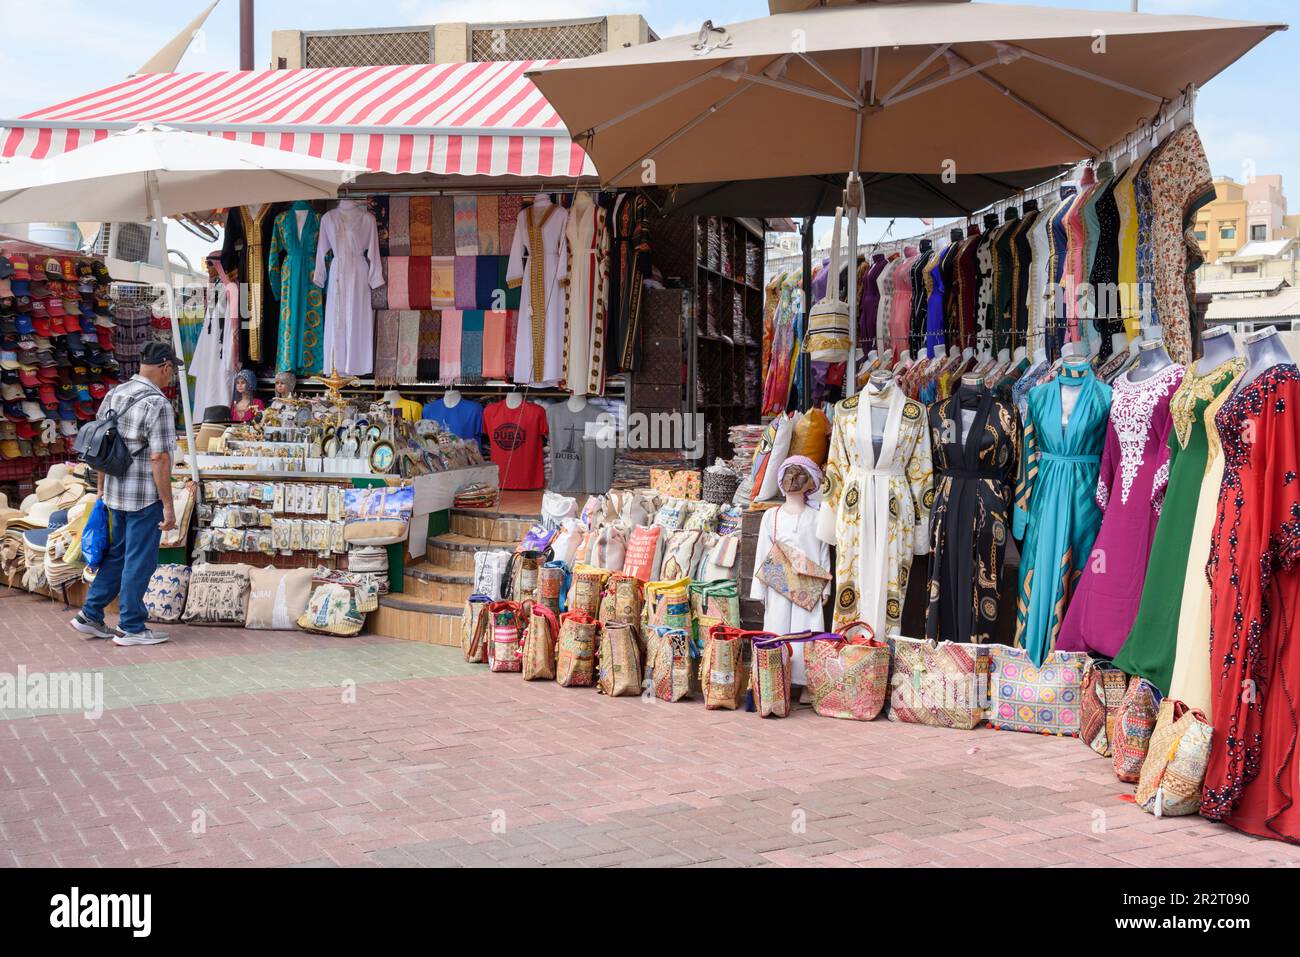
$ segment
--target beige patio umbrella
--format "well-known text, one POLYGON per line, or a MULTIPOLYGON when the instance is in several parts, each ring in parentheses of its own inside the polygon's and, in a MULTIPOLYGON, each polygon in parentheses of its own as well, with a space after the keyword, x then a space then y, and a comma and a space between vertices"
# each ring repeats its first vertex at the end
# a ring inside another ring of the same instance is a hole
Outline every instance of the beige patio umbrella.
MULTIPOLYGON (((962 2, 870 2, 799 10, 719 28, 708 22, 698 32, 546 67, 529 74, 592 159, 604 184, 615 186, 664 185, 851 172, 851 185, 860 170, 958 177, 1071 163, 1099 154, 1196 85, 1202 85, 1282 25, 1217 19, 962 2)), ((844 205, 860 212, 860 189, 849 189, 844 205)), ((849 305, 856 314, 856 270, 850 270, 849 305)), ((850 217, 850 248, 856 248, 857 215, 850 217)))

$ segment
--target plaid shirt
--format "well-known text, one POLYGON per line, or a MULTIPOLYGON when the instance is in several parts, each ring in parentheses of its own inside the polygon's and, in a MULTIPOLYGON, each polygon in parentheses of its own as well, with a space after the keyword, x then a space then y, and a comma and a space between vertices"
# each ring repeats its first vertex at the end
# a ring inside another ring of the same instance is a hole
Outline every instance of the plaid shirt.
POLYGON ((140 453, 133 460, 127 473, 120 478, 101 473, 102 497, 107 507, 127 511, 140 511, 160 499, 152 474, 151 458, 153 454, 174 452, 177 444, 173 408, 161 390, 139 374, 109 391, 100 406, 97 417, 103 419, 109 410, 127 410, 118 417, 118 432, 132 453, 140 453), (127 408, 134 398, 140 400, 127 408))

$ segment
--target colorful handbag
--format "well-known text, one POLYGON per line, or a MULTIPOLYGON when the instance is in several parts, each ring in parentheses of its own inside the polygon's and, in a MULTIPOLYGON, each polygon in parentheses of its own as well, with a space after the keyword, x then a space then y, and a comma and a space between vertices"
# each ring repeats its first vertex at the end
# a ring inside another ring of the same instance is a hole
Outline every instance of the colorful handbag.
POLYGON ((736 582, 731 579, 705 582, 694 582, 688 586, 691 620, 691 633, 697 643, 701 642, 714 625, 740 626, 739 590, 736 582))
POLYGON ((523 617, 520 604, 514 601, 504 600, 491 603, 487 612, 491 622, 487 656, 489 667, 492 672, 518 672, 522 670, 521 634, 523 617))
POLYGON ((691 619, 689 593, 690 579, 683 578, 673 581, 656 581, 647 583, 645 587, 645 599, 643 609, 643 623, 648 626, 679 629, 691 631, 691 619))
POLYGON ((853 622, 840 634, 806 632, 786 639, 808 641, 804 658, 807 675, 807 687, 813 700, 814 710, 821 716, 864 721, 873 720, 880 714, 888 697, 890 662, 890 649, 888 643, 875 639, 873 629, 861 622, 853 622), (858 627, 865 629, 867 634, 848 634, 858 627))
POLYGON ((565 603, 571 573, 563 561, 553 560, 545 564, 537 570, 536 600, 548 608, 557 615, 566 610, 565 603))
POLYGON ((526 680, 553 680, 556 675, 556 664, 559 624, 555 613, 542 602, 525 603, 525 617, 526 625, 522 649, 522 677, 526 680))
POLYGON ((518 551, 511 555, 507 568, 503 593, 504 598, 521 601, 535 598, 540 568, 552 559, 549 547, 541 550, 530 549, 518 551))
POLYGON ((594 617, 598 615, 604 585, 611 573, 602 569, 580 564, 573 569, 572 582, 567 605, 569 611, 594 617))
POLYGON ((1190 709, 1183 702, 1165 698, 1161 703, 1154 731, 1151 735, 1147 758, 1142 766, 1135 796, 1137 806, 1158 817, 1195 814, 1201 806, 1202 791, 1211 747, 1212 729, 1202 712, 1190 709))
POLYGON ((1113 746, 1113 768, 1118 779, 1125 782, 1134 783, 1139 781, 1142 767, 1146 757, 1163 695, 1150 681, 1139 676, 1132 676, 1116 718, 1113 746))
POLYGON ((930 639, 891 638, 893 665, 890 688, 889 720, 965 730, 975 729, 984 719, 989 697, 990 646, 971 643, 942 642, 937 644, 930 639))
POLYGON ((660 567, 660 575, 666 579, 692 576, 697 568, 703 549, 705 532, 697 529, 679 529, 668 534, 660 567))
POLYGON ((615 621, 602 628, 598 649, 597 674, 597 691, 611 697, 638 695, 642 692, 641 657, 635 625, 615 621))
POLYGON ((657 699, 669 702, 675 702, 691 696, 693 692, 693 676, 697 675, 694 668, 690 636, 685 629, 650 629, 647 638, 647 674, 652 692, 657 699))
POLYGON ((556 681, 563 687, 589 687, 595 682, 594 662, 597 638, 600 628, 599 622, 592 616, 579 612, 569 612, 561 616, 557 650, 556 681))
POLYGON ((1083 673, 1089 659, 1085 652, 1052 651, 1041 665, 1035 665, 1027 650, 1001 645, 991 645, 991 702, 990 725, 996 729, 1063 736, 1078 736, 1080 724, 1081 689, 1083 673))
POLYGON ((600 605, 598 616, 603 625, 613 622, 640 624, 644 602, 644 583, 633 577, 620 574, 615 574, 610 576, 606 583, 600 605))
POLYGON ((850 343, 849 318, 849 304, 840 298, 839 276, 841 256, 840 237, 843 207, 836 207, 831 248, 829 280, 826 287, 826 298, 812 306, 808 320, 806 349, 813 361, 831 363, 847 362, 850 343))
POLYGON ((825 586, 832 580, 832 575, 797 549, 777 541, 772 544, 766 557, 755 573, 756 579, 804 610, 811 611, 821 606, 825 586))
POLYGON ((791 710, 791 652, 790 643, 787 639, 769 632, 755 632, 753 636, 753 658, 751 679, 755 709, 761 717, 787 717, 791 710))
POLYGON ((737 710, 743 707, 748 690, 752 657, 752 637, 756 634, 766 636, 767 632, 753 632, 726 625, 714 625, 709 630, 704 642, 700 668, 700 680, 704 690, 706 710, 737 710))
POLYGON ((465 661, 469 663, 484 663, 487 659, 487 634, 488 610, 493 600, 488 595, 474 594, 469 597, 463 612, 461 628, 461 648, 465 661))
POLYGON ((1128 678, 1120 669, 1115 668, 1109 660, 1090 660, 1085 667, 1082 679, 1080 713, 1080 737, 1100 756, 1111 757, 1115 719, 1125 695, 1128 678))

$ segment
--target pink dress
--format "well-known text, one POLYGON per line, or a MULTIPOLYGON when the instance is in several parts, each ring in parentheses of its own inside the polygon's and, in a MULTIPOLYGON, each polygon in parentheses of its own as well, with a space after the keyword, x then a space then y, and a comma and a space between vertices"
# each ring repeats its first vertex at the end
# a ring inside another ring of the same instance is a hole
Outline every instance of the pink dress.
POLYGON ((912 270, 920 251, 915 247, 905 247, 903 260, 897 263, 891 275, 894 282, 894 291, 889 322, 889 329, 895 356, 909 348, 909 338, 913 299, 913 289, 911 279, 912 270))
POLYGON ((1183 379, 1184 367, 1174 364, 1145 380, 1132 383, 1127 372, 1112 383, 1113 399, 1095 497, 1104 517, 1090 555, 1077 564, 1084 569, 1066 613, 1056 647, 1064 651, 1092 651, 1111 659, 1119 651, 1129 634, 1139 608, 1153 538, 1160 513, 1169 467, 1168 437, 1173 424, 1168 403, 1183 379))

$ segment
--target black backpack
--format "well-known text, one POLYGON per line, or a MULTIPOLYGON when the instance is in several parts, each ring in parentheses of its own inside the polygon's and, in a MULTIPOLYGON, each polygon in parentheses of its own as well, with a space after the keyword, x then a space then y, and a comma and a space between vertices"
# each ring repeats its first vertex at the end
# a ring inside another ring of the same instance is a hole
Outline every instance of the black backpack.
POLYGON ((103 418, 88 422, 80 428, 74 443, 74 450, 79 460, 92 469, 117 478, 127 474, 133 460, 148 448, 147 443, 139 452, 131 453, 117 427, 117 419, 135 404, 152 393, 146 389, 126 404, 121 410, 109 410, 103 418))

